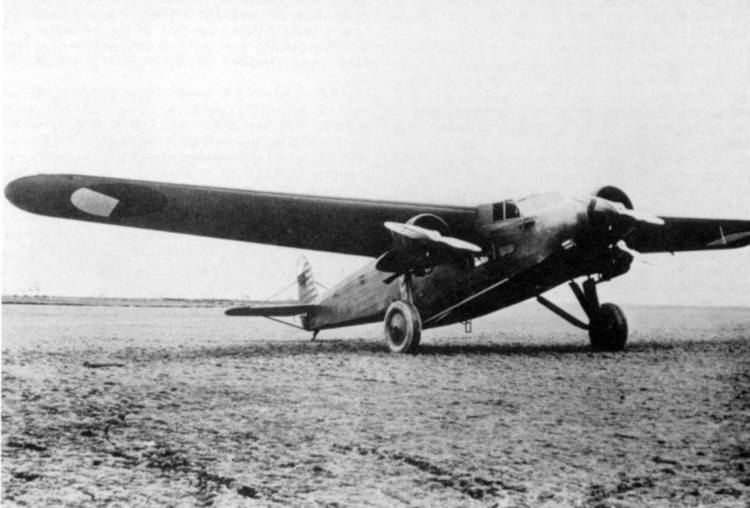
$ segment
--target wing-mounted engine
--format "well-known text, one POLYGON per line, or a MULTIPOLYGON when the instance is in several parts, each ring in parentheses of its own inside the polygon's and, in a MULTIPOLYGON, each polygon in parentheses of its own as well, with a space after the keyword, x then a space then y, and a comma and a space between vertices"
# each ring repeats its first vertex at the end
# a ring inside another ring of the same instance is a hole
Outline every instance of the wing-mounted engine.
POLYGON ((475 244, 450 236, 450 229, 446 222, 438 216, 433 214, 420 214, 409 219, 406 223, 387 222, 383 225, 391 232, 393 239, 393 247, 377 259, 376 267, 379 271, 394 273, 383 282, 389 283, 402 274, 411 274, 422 276, 433 267, 440 264, 456 261, 457 259, 481 252, 481 248, 475 244))

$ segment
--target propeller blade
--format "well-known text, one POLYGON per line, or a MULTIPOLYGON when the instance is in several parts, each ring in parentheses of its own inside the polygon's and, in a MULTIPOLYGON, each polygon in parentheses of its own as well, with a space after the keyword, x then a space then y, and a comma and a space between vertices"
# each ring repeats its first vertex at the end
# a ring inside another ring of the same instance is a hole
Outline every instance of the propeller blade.
POLYGON ((456 250, 479 253, 483 250, 480 247, 472 243, 453 237, 443 236, 440 232, 415 225, 392 222, 385 222, 384 225, 387 229, 397 234, 416 241, 436 243, 440 243, 456 250))
POLYGON ((625 215, 631 217, 637 221, 659 226, 663 226, 665 222, 662 218, 642 212, 638 212, 634 210, 624 209, 625 210, 619 210, 620 215, 625 215))
POLYGON ((646 223, 659 226, 663 226, 665 222, 662 218, 648 213, 629 209, 625 207, 622 203, 616 202, 600 197, 594 197, 596 203, 594 211, 604 213, 608 212, 627 217, 638 222, 646 223))
POLYGON ((397 234, 413 240, 422 241, 431 240, 430 233, 438 233, 417 226, 393 222, 385 222, 384 225, 387 229, 397 234))
POLYGON ((625 240, 621 240, 615 245, 620 249, 625 252, 629 254, 636 260, 642 263, 651 266, 655 266, 650 262, 645 260, 643 256, 640 252, 633 249, 628 246, 625 240))
POLYGON ((480 247, 472 243, 457 238, 451 237, 447 237, 443 236, 439 241, 445 244, 454 249, 459 250, 477 253, 479 253, 483 250, 480 247))

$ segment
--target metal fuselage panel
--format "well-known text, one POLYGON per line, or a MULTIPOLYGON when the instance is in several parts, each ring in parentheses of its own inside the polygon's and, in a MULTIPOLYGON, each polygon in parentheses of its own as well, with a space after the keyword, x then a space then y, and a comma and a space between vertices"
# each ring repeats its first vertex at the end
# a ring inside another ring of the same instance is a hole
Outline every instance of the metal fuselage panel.
MULTIPOLYGON (((586 221, 586 205, 571 199, 541 210, 532 217, 477 225, 483 239, 483 263, 476 266, 472 257, 437 266, 424 276, 413 278, 415 303, 424 322, 439 313, 492 286, 497 286, 438 320, 425 324, 425 328, 445 325, 477 317, 530 298, 581 274, 570 258, 570 253, 563 245, 570 246, 586 221)), ((323 295, 316 310, 310 313, 307 325, 309 329, 323 329, 382 320, 390 304, 401 298, 400 278, 388 284, 382 282, 392 274, 375 270, 375 261, 372 261, 323 295)))

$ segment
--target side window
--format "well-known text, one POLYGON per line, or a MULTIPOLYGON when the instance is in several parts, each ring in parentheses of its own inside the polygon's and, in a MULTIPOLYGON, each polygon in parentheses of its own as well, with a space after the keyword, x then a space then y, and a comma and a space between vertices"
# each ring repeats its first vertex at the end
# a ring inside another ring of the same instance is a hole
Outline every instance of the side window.
POLYGON ((499 202, 501 203, 495 203, 493 206, 493 221, 499 221, 504 220, 504 202, 499 202))
POLYGON ((507 200, 509 201, 505 201, 493 204, 493 221, 500 221, 520 217, 520 211, 516 205, 513 201, 507 200))
POLYGON ((518 208, 515 203, 511 201, 506 201, 506 211, 505 218, 508 219, 516 218, 520 217, 520 212, 518 208))

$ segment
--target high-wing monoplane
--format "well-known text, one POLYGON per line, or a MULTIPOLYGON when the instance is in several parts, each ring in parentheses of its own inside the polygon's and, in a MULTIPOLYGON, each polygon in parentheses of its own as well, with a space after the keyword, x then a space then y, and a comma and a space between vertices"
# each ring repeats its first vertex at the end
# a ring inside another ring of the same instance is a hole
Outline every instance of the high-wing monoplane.
POLYGON ((239 190, 76 175, 38 175, 16 179, 5 188, 6 197, 18 207, 33 213, 62 218, 371 257, 368 264, 320 296, 308 262, 302 263, 298 276, 299 302, 235 308, 225 313, 235 316, 300 316, 302 327, 316 335, 320 330, 384 320, 386 343, 392 352, 416 353, 423 329, 463 322, 533 298, 572 324, 588 331, 593 349, 622 350, 629 332, 625 315, 618 305, 598 302, 597 285, 628 272, 635 254, 735 248, 750 245, 750 220, 734 220, 662 217, 636 210, 627 194, 613 186, 605 186, 586 196, 568 199, 558 194, 542 194, 468 207, 337 198, 239 190), (568 282, 588 320, 580 320, 543 296, 546 291, 568 282))

